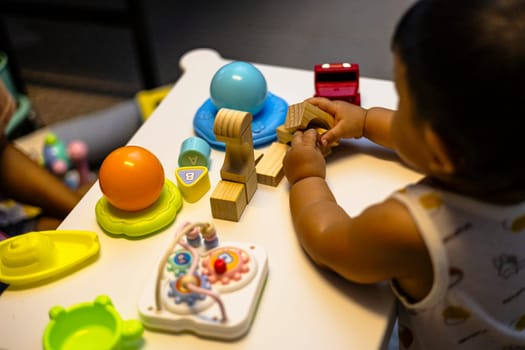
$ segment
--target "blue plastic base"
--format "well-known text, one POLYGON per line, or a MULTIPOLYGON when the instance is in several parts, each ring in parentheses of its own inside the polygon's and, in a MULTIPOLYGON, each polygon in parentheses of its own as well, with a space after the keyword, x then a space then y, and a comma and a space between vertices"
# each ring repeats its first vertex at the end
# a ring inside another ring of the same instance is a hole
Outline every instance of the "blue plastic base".
MULTIPOLYGON (((269 92, 262 110, 253 117, 252 124, 252 131, 254 148, 274 142, 277 138, 275 129, 284 123, 288 108, 288 103, 281 98, 269 92)), ((195 114, 193 124, 196 134, 204 139, 209 143, 211 147, 221 150, 225 150, 225 143, 217 141, 213 132, 215 117, 218 110, 209 98, 208 98, 195 114)))

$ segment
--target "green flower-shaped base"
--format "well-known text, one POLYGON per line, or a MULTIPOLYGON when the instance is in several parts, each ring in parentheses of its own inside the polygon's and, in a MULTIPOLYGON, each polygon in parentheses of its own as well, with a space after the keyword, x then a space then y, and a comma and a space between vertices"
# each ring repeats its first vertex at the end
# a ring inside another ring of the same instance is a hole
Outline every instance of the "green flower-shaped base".
POLYGON ((125 211, 117 208, 109 203, 104 196, 100 198, 96 205, 95 211, 98 224, 108 233, 118 235, 124 235, 132 237, 144 236, 160 230, 173 222, 183 203, 182 196, 177 186, 166 178, 163 191, 160 196, 154 204, 140 211, 125 211))

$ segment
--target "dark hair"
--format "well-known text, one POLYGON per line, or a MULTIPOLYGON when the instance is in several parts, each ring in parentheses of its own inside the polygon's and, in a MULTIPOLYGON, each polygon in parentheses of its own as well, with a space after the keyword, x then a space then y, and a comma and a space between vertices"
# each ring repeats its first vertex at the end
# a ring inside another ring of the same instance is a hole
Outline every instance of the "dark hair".
POLYGON ((464 181, 476 182, 492 189, 518 187, 525 188, 525 162, 521 155, 522 148, 525 143, 525 128, 521 127, 525 112, 525 0, 422 0, 414 4, 401 19, 394 33, 392 45, 394 51, 405 65, 408 85, 416 110, 416 120, 428 122, 444 140, 457 168, 457 176, 464 181))

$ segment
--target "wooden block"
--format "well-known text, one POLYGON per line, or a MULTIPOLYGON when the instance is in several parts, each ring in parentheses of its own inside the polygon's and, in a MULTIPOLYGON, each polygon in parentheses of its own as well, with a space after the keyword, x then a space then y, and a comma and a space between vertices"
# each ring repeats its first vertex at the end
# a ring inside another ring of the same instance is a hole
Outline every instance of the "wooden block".
POLYGON ((251 175, 255 170, 255 164, 251 124, 252 117, 250 113, 223 108, 221 108, 217 114, 214 124, 214 132, 218 141, 225 141, 225 157, 223 165, 221 169, 221 178, 225 180, 243 183, 246 183, 251 175))
POLYGON ((240 218, 247 204, 246 187, 244 184, 240 183, 225 181, 220 180, 210 198, 210 200, 212 215, 215 218, 233 221, 239 221, 240 218))
POLYGON ((212 208, 212 213, 214 217, 221 218, 229 220, 238 221, 245 207, 249 202, 253 196, 257 188, 257 177, 255 167, 255 158, 253 144, 251 125, 252 118, 251 113, 221 108, 217 114, 214 124, 214 132, 217 140, 225 142, 225 158, 220 173, 222 181, 217 186, 210 200, 212 208))
POLYGON ((226 142, 226 144, 231 143, 237 144, 248 143, 252 144, 253 148, 253 140, 251 128, 252 116, 249 112, 234 110, 225 108, 221 108, 217 113, 215 118, 213 131, 218 141, 226 142))
POLYGON ((263 152, 258 150, 254 150, 254 161, 256 166, 260 160, 261 160, 264 155, 264 153, 263 152))
POLYGON ((287 129, 284 124, 276 128, 276 130, 277 140, 281 143, 285 144, 289 144, 291 141, 293 137, 293 133, 296 131, 292 129, 287 129))
POLYGON ((334 125, 334 117, 321 109, 307 102, 300 102, 302 103, 293 104, 288 107, 288 112, 284 126, 285 126, 287 130, 293 132, 296 130, 303 130, 312 127, 320 127, 326 129, 331 129, 334 125))
POLYGON ((289 147, 285 144, 277 142, 274 142, 265 153, 263 157, 256 167, 257 179, 258 183, 259 183, 276 187, 280 182, 284 175, 283 166, 283 160, 289 147))
POLYGON ((257 189, 257 176, 255 167, 254 167, 252 172, 247 178, 246 182, 244 182, 244 183, 246 187, 246 193, 247 203, 249 203, 255 193, 257 189))

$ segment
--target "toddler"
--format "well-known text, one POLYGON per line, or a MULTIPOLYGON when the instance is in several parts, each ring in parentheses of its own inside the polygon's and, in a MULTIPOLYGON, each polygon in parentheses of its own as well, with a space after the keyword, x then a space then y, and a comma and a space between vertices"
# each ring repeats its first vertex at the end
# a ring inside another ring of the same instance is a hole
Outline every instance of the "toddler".
POLYGON ((312 260, 354 282, 367 283, 389 280, 399 302, 399 342, 402 349, 525 349, 525 163, 519 155, 523 142, 522 119, 525 115, 525 0, 422 0, 415 3, 400 20, 393 36, 394 80, 399 99, 397 111, 380 108, 365 109, 342 101, 312 98, 307 101, 334 115, 336 125, 320 137, 314 129, 296 133, 284 161, 284 170, 290 185, 289 199, 292 219, 298 240, 312 260), (427 175, 422 181, 395 192, 383 201, 365 209, 357 216, 351 217, 338 204, 325 179, 325 161, 321 149, 342 138, 365 138, 396 151, 403 162, 427 175))

